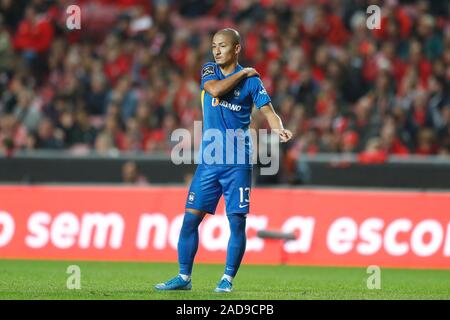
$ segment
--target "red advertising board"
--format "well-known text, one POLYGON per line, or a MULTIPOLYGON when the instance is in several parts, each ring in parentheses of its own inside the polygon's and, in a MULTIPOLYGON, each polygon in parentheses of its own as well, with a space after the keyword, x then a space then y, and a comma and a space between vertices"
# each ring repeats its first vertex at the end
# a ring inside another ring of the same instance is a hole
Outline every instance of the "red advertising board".
MULTIPOLYGON (((390 192, 343 190, 268 189, 254 188, 251 197, 251 209, 247 219, 247 247, 244 263, 276 264, 282 262, 295 265, 360 266, 377 265, 387 267, 425 268, 441 268, 450 269, 450 193, 426 192, 390 192), (285 241, 258 238, 256 233, 260 230, 280 231, 295 234, 295 240, 285 241)), ((162 187, 105 187, 1 186, 0 191, 0 258, 17 259, 112 260, 143 261, 177 261, 176 247, 183 216, 187 192, 186 188, 162 187)), ((199 246, 196 262, 224 263, 229 232, 222 199, 214 216, 208 216, 200 227, 199 246)))

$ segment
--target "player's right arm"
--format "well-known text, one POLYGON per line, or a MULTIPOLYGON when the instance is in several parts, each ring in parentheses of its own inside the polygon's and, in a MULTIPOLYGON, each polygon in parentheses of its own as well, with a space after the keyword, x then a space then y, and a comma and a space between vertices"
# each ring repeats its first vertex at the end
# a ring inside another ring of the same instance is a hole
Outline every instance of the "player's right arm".
POLYGON ((203 67, 202 72, 202 82, 204 90, 210 94, 211 96, 216 98, 224 95, 230 91, 243 79, 249 77, 255 76, 259 76, 256 70, 252 68, 246 68, 236 73, 231 76, 224 79, 220 80, 210 74, 212 65, 208 64, 203 67))

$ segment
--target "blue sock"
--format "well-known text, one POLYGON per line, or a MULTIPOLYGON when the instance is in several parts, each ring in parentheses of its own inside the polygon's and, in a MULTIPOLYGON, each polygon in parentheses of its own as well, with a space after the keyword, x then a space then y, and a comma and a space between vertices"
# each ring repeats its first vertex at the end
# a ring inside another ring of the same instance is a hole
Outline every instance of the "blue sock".
POLYGON ((228 244, 226 262, 226 266, 224 274, 233 277, 235 276, 238 270, 242 260, 245 251, 246 245, 246 216, 241 214, 229 214, 227 216, 229 221, 231 234, 228 244))
POLYGON ((193 264, 194 258, 198 248, 199 237, 198 232, 198 227, 204 216, 195 214, 189 212, 185 212, 183 223, 181 230, 178 242, 178 259, 180 271, 180 274, 191 275, 192 271, 193 264))

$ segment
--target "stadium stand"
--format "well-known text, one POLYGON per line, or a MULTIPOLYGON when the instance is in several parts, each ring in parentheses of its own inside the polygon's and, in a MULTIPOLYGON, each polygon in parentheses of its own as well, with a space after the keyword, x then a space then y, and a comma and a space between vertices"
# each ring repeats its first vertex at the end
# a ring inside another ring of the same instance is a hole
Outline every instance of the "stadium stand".
MULTIPOLYGON (((170 135, 175 128, 184 127, 193 130, 193 121, 201 119, 199 88, 199 69, 204 62, 212 60, 210 45, 211 35, 219 28, 230 26, 240 30, 244 44, 240 64, 256 67, 279 113, 296 138, 284 147, 284 167, 292 174, 301 155, 323 153, 355 154, 360 163, 384 163, 389 156, 432 155, 448 157, 450 153, 450 5, 442 1, 373 1, 351 0, 318 1, 308 0, 215 1, 201 0, 179 1, 109 0, 77 1, 82 13, 81 30, 67 30, 66 25, 68 1, 4 1, 0 2, 0 155, 13 156, 16 151, 46 149, 67 150, 76 154, 115 154, 119 152, 151 154, 155 152, 169 153, 172 146, 170 135), (381 30, 367 29, 365 8, 372 3, 382 6, 381 30)), ((252 122, 256 128, 266 128, 263 117, 256 112, 252 122)))

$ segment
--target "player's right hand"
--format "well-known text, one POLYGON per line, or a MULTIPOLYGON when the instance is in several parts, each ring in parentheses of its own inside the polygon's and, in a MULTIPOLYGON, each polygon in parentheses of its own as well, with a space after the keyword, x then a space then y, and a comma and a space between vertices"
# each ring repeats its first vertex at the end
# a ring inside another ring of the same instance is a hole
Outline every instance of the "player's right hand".
POLYGON ((277 133, 279 136, 282 143, 284 143, 288 141, 292 138, 293 135, 291 131, 287 129, 274 129, 273 131, 277 133))
POLYGON ((253 68, 247 67, 249 68, 244 68, 244 71, 248 78, 249 77, 255 76, 260 77, 259 73, 253 68))

